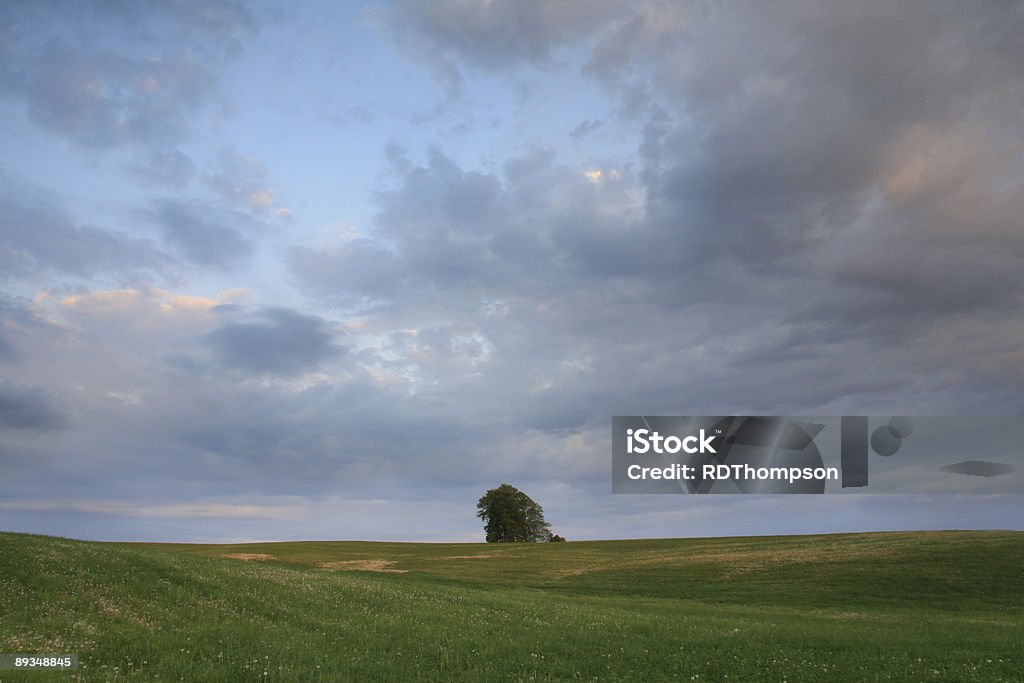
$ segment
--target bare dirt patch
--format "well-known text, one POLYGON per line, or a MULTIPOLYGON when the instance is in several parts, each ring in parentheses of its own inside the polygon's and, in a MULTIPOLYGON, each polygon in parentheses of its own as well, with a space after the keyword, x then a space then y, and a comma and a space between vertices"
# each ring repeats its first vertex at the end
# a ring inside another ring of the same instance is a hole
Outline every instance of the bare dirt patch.
POLYGON ((232 554, 227 554, 221 555, 221 557, 246 561, 263 561, 276 559, 275 555, 264 553, 234 553, 232 554))
POLYGON ((377 559, 369 559, 365 560, 336 561, 328 562, 323 562, 319 564, 320 568, 339 571, 367 571, 389 573, 405 573, 409 570, 397 569, 393 568, 396 563, 394 561, 377 559))
POLYGON ((560 577, 579 576, 587 573, 589 569, 582 567, 575 567, 573 568, 569 568, 558 570, 556 574, 560 577))

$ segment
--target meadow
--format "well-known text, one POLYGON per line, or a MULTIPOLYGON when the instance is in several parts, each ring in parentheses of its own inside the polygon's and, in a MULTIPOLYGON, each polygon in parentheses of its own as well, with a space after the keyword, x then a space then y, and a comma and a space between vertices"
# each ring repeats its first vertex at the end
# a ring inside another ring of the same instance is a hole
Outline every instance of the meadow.
POLYGON ((395 681, 706 680, 827 681, 1024 681, 1024 532, 911 532, 814 536, 572 542, 561 544, 449 544, 306 542, 231 545, 121 544, 85 542, 19 534, 0 534, 0 653, 78 653, 81 662, 77 672, 0 672, 0 681, 395 681))

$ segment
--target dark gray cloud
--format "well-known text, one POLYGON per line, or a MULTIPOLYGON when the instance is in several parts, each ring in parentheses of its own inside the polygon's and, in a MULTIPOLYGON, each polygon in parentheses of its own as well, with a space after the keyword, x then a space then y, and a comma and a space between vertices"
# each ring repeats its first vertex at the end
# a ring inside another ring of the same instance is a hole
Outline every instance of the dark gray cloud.
POLYGON ((16 358, 17 354, 15 349, 11 342, 7 339, 5 335, 0 334, 0 361, 10 361, 16 358))
POLYGON ((191 129, 186 116, 209 97, 217 78, 215 68, 239 48, 239 39, 254 29, 254 18, 242 5, 232 2, 202 3, 82 3, 7 3, 0 16, 5 38, 0 44, 0 94, 21 99, 33 121, 86 147, 107 148, 126 144, 161 145, 183 139, 191 129))
POLYGON ((336 247, 315 249, 301 247, 291 250, 289 262, 294 272, 320 292, 338 298, 390 298, 425 289, 449 290, 507 278, 519 267, 512 259, 499 259, 495 250, 524 251, 530 248, 526 237, 503 246, 498 242, 514 218, 507 211, 507 199, 499 178, 491 174, 464 171, 435 149, 424 166, 411 164, 398 172, 400 184, 397 189, 380 193, 379 239, 354 239, 336 247))
MULTIPOLYGON (((960 206, 982 225, 1004 212, 991 194, 980 202, 978 177, 996 177, 1013 168, 991 152, 992 143, 1010 130, 997 122, 1021 104, 1012 65, 1021 58, 1016 50, 990 45, 994 24, 1020 24, 1020 14, 1006 6, 929 5, 916 7, 871 4, 866 12, 851 16, 810 5, 793 6, 790 12, 755 17, 734 15, 729 9, 696 17, 699 38, 693 41, 678 33, 655 42, 662 29, 644 24, 627 44, 639 52, 630 56, 650 63, 649 75, 664 99, 689 119, 658 141, 649 141, 648 174, 652 208, 664 222, 684 226, 701 253, 726 254, 760 265, 792 261, 794 256, 813 257, 825 241, 833 244, 854 233, 865 252, 886 254, 889 240, 914 244, 920 252, 942 246, 944 231, 970 235, 965 226, 952 225, 956 214, 934 215, 941 201, 934 193, 951 192, 976 206, 960 206)), ((608 38, 620 46, 625 35, 608 38)), ((975 224, 974 237, 986 240, 975 224)))
POLYGON ((80 276, 90 276, 101 272, 124 274, 154 272, 169 277, 173 260, 149 240, 120 232, 77 223, 58 202, 35 189, 26 187, 9 176, 1 175, 5 186, 0 191, 0 277, 23 277, 48 271, 80 276))
POLYGON ((42 390, 38 388, 13 384, 8 382, 0 382, 0 428, 5 429, 40 431, 44 432, 61 428, 67 424, 66 418, 55 406, 51 398, 42 390))
MULTIPOLYGON (((615 219, 601 215, 602 208, 617 214, 620 204, 629 203, 627 180, 614 180, 598 191, 578 172, 555 164, 550 153, 534 152, 507 161, 501 173, 464 170, 437 149, 431 149, 422 165, 409 162, 395 168, 397 187, 379 192, 375 234, 370 238, 355 239, 331 248, 295 248, 289 257, 293 272, 323 294, 373 299, 403 297, 407 302, 431 292, 444 297, 507 295, 552 294, 555 288, 576 285, 570 281, 577 275, 568 268, 579 256, 579 248, 599 242, 603 235, 620 231, 615 219), (562 236, 565 232, 586 226, 591 232, 582 243, 562 236)), ((611 269, 620 270, 630 257, 608 258, 611 269)))
POLYGON ((799 2, 770 8, 621 3, 595 22, 573 14, 545 15, 543 2, 517 8, 500 3, 420 4, 390 18, 404 31, 413 31, 440 63, 498 73, 518 65, 544 63, 587 36, 596 40, 584 73, 608 86, 642 134, 632 158, 587 169, 562 165, 548 152, 509 160, 500 171, 464 168, 436 149, 420 165, 392 152, 395 185, 380 194, 374 234, 328 249, 298 248, 291 255, 292 270, 320 294, 376 301, 373 323, 381 329, 415 327, 415 337, 400 336, 393 366, 434 378, 421 337, 426 330, 454 325, 486 340, 492 355, 476 370, 527 427, 545 430, 577 429, 634 403, 661 414, 746 410, 768 412, 917 405, 922 412, 1012 410, 1023 378, 1007 350, 1024 298, 1024 178, 1017 155, 999 150, 1020 145, 1013 112, 1020 110, 1018 9, 1002 4, 869 5, 862 11, 799 2), (508 20, 508 13, 525 12, 544 25, 508 20), (495 37, 502 19, 511 43, 495 37), (647 92, 643 103, 624 101, 647 92))
POLYGON ((586 38, 629 10, 623 3, 611 1, 557 0, 499 0, 484 2, 401 0, 376 10, 382 24, 401 49, 426 61, 436 77, 451 91, 457 91, 462 82, 461 65, 466 62, 487 69, 510 67, 523 62, 536 65, 548 64, 558 48, 586 38))
POLYGON ((599 2, 530 0, 519 2, 500 0, 493 2, 427 2, 414 0, 395 3, 388 8, 389 18, 433 43, 440 49, 451 52, 466 60, 485 66, 508 65, 520 62, 543 62, 550 59, 552 50, 571 40, 586 36, 588 32, 602 27, 615 12, 615 3, 599 2))
POLYGON ((423 340, 442 321, 486 342, 495 352, 474 370, 525 427, 553 431, 582 428, 638 404, 657 414, 740 410, 787 413, 828 405, 844 411, 870 400, 892 407, 911 402, 926 412, 972 403, 952 390, 908 383, 907 377, 936 377, 952 362, 967 376, 986 379, 992 392, 969 410, 1021 405, 1019 398, 1006 402, 1019 373, 996 377, 987 369, 1006 354, 1003 342, 980 341, 966 358, 961 343, 937 344, 935 334, 956 335, 950 327, 974 313, 996 339, 1004 339, 1012 323, 994 324, 988 316, 1012 306, 1020 293, 1014 271, 949 262, 944 272, 958 275, 945 284, 928 269, 941 252, 927 250, 885 275, 891 280, 920 278, 920 284, 882 288, 879 280, 856 282, 831 263, 817 264, 806 255, 767 256, 764 265, 717 249, 694 253, 687 248, 688 235, 635 204, 639 180, 627 170, 606 169, 589 177, 536 153, 507 163, 503 174, 464 171, 435 151, 424 164, 399 167, 397 187, 379 195, 378 235, 328 249, 303 248, 292 251, 292 270, 318 292, 336 300, 356 299, 376 302, 374 325, 419 329, 415 337, 401 336, 392 370, 417 373, 457 389, 451 369, 432 360, 436 357, 423 340), (993 288, 973 292, 966 283, 984 284, 995 277, 993 288), (814 376, 813 383, 792 380, 814 376))
POLYGON ((989 477, 999 476, 1005 474, 1015 471, 1016 467, 1009 464, 975 460, 970 460, 944 466, 936 469, 942 472, 972 476, 989 477))
POLYGON ((19 359, 20 355, 17 349, 16 338, 26 338, 31 341, 36 334, 45 336, 52 335, 54 331, 53 325, 39 317, 31 308, 27 302, 0 294, 0 361, 11 362, 19 359))
POLYGON ((602 122, 598 120, 589 119, 582 122, 573 129, 570 134, 574 139, 582 141, 592 133, 602 126, 602 122))
MULTIPOLYGON (((642 151, 652 231, 671 251, 722 264, 733 262, 772 278, 781 271, 805 272, 834 288, 836 299, 867 304, 882 296, 894 318, 939 308, 966 310, 992 305, 994 297, 1015 305, 1020 286, 1021 231, 1008 227, 1018 221, 1022 192, 1001 193, 1003 183, 1020 189, 1021 171, 998 147, 1013 139, 1012 113, 1022 105, 1016 64, 1021 58, 1021 13, 1011 5, 939 3, 895 6, 875 2, 855 11, 805 3, 773 7, 664 8, 667 15, 640 14, 611 35, 594 51, 589 71, 627 91, 628 80, 648 82, 669 114, 653 118, 642 151)), ((667 271, 687 264, 666 262, 667 271)))
POLYGON ((267 231, 267 227, 247 213, 224 208, 205 202, 180 199, 165 199, 156 204, 155 215, 165 240, 172 245, 190 262, 202 266, 226 269, 248 258, 253 249, 253 236, 267 231))
MULTIPOLYGON (((635 278, 638 293, 664 300, 751 301, 749 276, 761 279, 763 306, 785 309, 792 320, 897 329, 900 321, 931 322, 972 311, 1017 311, 1021 303, 1024 267, 1024 178, 1016 155, 1000 148, 1020 146, 1015 114, 1023 106, 1018 65, 1024 57, 1024 16, 1013 3, 870 3, 862 8, 836 8, 824 3, 786 3, 773 7, 621 3, 594 23, 568 12, 547 16, 540 2, 518 11, 545 18, 539 23, 505 21, 515 46, 494 38, 500 18, 513 9, 502 3, 419 4, 396 21, 428 43, 442 58, 481 69, 533 63, 584 34, 598 37, 584 73, 603 81, 625 101, 641 90, 651 93, 647 106, 629 109, 646 132, 638 151, 644 199, 642 220, 605 219, 578 193, 561 213, 541 211, 538 228, 518 231, 515 236, 529 242, 543 232, 541 270, 574 268, 577 276, 635 278), (786 290, 796 282, 815 283, 813 290, 786 290), (449 20, 459 27, 450 34, 441 29, 449 20), (478 20, 455 22, 465 12, 478 20)), ((429 244, 460 264, 463 271, 494 256, 497 272, 508 263, 493 251, 473 254, 464 248, 496 223, 479 201, 494 193, 467 190, 477 203, 473 218, 454 217, 445 224, 452 230, 473 221, 482 226, 455 249, 436 239, 429 244)), ((417 200, 411 178, 401 197, 384 196, 383 226, 401 222, 402 202, 417 200)), ((543 207, 563 198, 544 187, 526 206, 543 207)))
POLYGON ((344 348, 334 343, 334 334, 327 322, 318 316, 304 315, 290 309, 273 308, 262 311, 255 320, 239 322, 226 322, 208 335, 207 342, 221 363, 226 367, 244 370, 248 372, 287 376, 316 369, 322 362, 343 353, 344 348))
POLYGON ((195 176, 195 165, 192 160, 177 147, 168 146, 163 148, 154 148, 144 155, 141 160, 129 166, 129 171, 143 183, 158 186, 183 187, 195 176))
POLYGON ((293 272, 308 286, 328 298, 344 300, 357 300, 367 297, 375 299, 392 297, 404 287, 406 277, 395 254, 378 243, 358 238, 338 247, 313 249, 308 247, 294 247, 289 251, 288 261, 293 272))
POLYGON ((105 53, 85 55, 70 46, 49 46, 37 59, 26 60, 35 70, 7 76, 8 89, 24 97, 31 120, 64 135, 75 142, 88 147, 104 148, 156 140, 178 140, 186 136, 189 125, 185 114, 211 90, 212 78, 202 61, 184 58, 168 61, 136 61, 122 55, 105 53))
POLYGON ((22 311, 21 307, 7 297, 0 295, 0 361, 5 362, 10 362, 16 358, 18 354, 14 345, 10 338, 10 334, 8 327, 17 324, 17 318, 22 317, 22 311))
POLYGON ((267 171, 260 160, 240 153, 236 150, 228 148, 221 150, 218 169, 212 173, 208 174, 206 179, 209 186, 226 201, 233 205, 256 212, 267 212, 275 208, 275 190, 269 186, 267 171))

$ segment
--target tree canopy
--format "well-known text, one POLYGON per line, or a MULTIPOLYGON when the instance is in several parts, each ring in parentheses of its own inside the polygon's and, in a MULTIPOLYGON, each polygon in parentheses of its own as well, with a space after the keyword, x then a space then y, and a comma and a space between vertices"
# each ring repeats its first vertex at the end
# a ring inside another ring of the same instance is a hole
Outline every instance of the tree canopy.
POLYGON ((477 504, 477 516, 485 521, 486 542, 539 542, 548 540, 550 533, 550 525, 545 521, 541 506, 520 490, 508 484, 503 484, 498 487, 487 491, 477 504))

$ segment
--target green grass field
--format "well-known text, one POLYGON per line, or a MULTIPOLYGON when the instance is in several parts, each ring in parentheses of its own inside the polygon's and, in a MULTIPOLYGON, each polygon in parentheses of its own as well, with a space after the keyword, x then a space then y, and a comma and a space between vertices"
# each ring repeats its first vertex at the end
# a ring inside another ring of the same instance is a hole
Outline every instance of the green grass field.
POLYGON ((75 673, 0 672, 0 680, 327 681, 759 680, 782 681, 1024 681, 1024 532, 928 532, 787 537, 586 542, 499 545, 332 542, 276 543, 235 546, 94 543, 16 534, 0 534, 0 653, 79 653, 82 665, 75 673))

